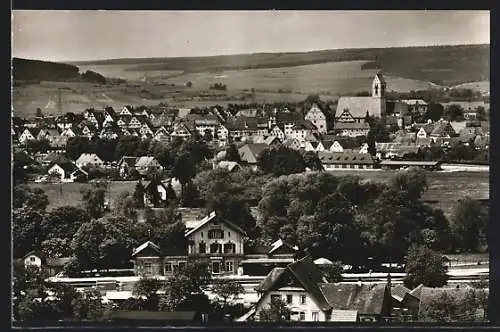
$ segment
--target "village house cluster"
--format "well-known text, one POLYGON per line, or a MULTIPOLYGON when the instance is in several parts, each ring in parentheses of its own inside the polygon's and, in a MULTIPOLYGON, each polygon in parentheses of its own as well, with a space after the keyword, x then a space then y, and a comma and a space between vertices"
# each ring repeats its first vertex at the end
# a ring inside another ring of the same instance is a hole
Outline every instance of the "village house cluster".
MULTIPOLYGON (((175 138, 185 139, 197 134, 216 150, 224 149, 231 143, 237 143, 242 163, 255 168, 258 154, 267 147, 282 145, 293 149, 316 152, 325 170, 340 168, 357 168, 368 169, 381 166, 378 161, 388 159, 403 159, 423 148, 438 147, 445 149, 458 141, 468 146, 472 141, 476 149, 487 150, 489 146, 489 126, 487 121, 474 121, 480 107, 489 111, 489 104, 482 102, 450 102, 446 105, 459 105, 464 111, 465 121, 447 121, 442 119, 434 122, 416 123, 409 114, 425 114, 429 106, 425 101, 416 99, 387 100, 385 95, 387 90, 386 82, 382 74, 378 73, 373 80, 370 96, 343 96, 339 98, 334 117, 330 116, 315 103, 305 114, 287 109, 275 110, 269 115, 265 116, 257 109, 243 109, 234 114, 220 107, 213 107, 205 114, 198 114, 189 109, 171 110, 165 107, 139 107, 123 106, 119 111, 107 106, 102 110, 87 109, 82 113, 69 113, 56 117, 46 116, 29 120, 14 118, 12 132, 13 145, 25 146, 31 140, 48 140, 52 152, 64 152, 68 138, 79 136, 88 138, 115 139, 126 136, 132 136, 162 142, 168 142, 175 138), (383 118, 386 126, 393 129, 390 142, 376 142, 376 155, 369 154, 366 138, 370 129, 367 118, 383 118)), ((127 170, 134 168, 143 176, 148 168, 162 169, 161 165, 152 156, 130 157, 126 156, 108 165, 96 154, 84 154, 74 161, 53 153, 36 156, 44 164, 50 166, 47 176, 57 174, 63 182, 83 181, 88 175, 83 166, 112 166, 119 169, 121 176, 125 176, 127 170)), ((408 165, 398 162, 386 165, 398 167, 408 165)), ((429 166, 424 163, 419 166, 429 166)), ((435 163, 429 165, 434 168, 435 163)))

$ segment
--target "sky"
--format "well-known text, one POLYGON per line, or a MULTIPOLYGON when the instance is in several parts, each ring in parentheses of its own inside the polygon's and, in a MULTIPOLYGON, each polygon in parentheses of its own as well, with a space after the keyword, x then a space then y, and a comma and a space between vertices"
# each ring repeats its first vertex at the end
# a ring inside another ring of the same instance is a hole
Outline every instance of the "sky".
POLYGON ((297 52, 328 49, 469 44, 490 43, 490 19, 488 11, 418 11, 414 10, 404 11, 109 11, 36 11, 12 10, 12 56, 50 61, 77 61, 122 58, 201 56, 266 52, 297 52))

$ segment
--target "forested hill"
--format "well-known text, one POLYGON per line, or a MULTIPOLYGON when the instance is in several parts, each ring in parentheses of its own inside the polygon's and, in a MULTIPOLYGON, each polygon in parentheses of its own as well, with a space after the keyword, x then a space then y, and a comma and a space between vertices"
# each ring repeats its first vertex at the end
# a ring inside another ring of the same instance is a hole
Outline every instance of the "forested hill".
POLYGON ((13 81, 76 81, 99 82, 103 83, 107 81, 103 76, 97 73, 90 71, 80 74, 77 66, 61 63, 57 63, 45 61, 24 59, 14 57, 12 61, 13 81))

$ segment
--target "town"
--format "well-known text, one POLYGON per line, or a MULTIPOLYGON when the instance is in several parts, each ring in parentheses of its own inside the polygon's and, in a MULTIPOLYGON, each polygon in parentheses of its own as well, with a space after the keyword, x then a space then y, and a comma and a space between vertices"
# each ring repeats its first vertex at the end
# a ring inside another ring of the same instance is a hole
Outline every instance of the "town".
POLYGON ((489 262, 486 239, 488 197, 457 197, 450 217, 422 198, 430 176, 444 176, 454 171, 489 171, 489 97, 466 89, 396 93, 388 85, 381 70, 373 78, 371 90, 326 102, 312 94, 299 103, 239 104, 201 108, 177 108, 162 104, 155 106, 125 105, 120 108, 86 109, 53 116, 38 108, 30 119, 14 117, 12 123, 14 198, 13 212, 14 270, 14 320, 99 320, 226 321, 416 322, 421 321, 485 321, 487 316, 489 262), (81 183, 81 192, 69 197, 65 187, 81 183), (114 184, 128 184, 123 191, 110 193, 114 184), (55 196, 64 202, 48 210, 55 196), (354 172, 370 173, 371 181, 354 172), (55 194, 39 189, 51 185, 55 194))

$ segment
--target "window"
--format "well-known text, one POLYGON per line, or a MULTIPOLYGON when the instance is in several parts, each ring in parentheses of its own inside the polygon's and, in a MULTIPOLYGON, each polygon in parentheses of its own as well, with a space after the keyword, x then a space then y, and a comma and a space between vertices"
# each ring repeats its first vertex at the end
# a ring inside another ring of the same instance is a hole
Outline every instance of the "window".
POLYGON ((186 265, 186 262, 179 262, 178 265, 179 270, 184 269, 185 269, 186 265))
POLYGON ((221 273, 220 272, 220 262, 216 261, 217 262, 212 262, 212 273, 217 274, 221 273))
POLYGON ((35 262, 35 257, 30 257, 30 262, 35 262))
POLYGON ((222 245, 217 243, 212 243, 210 246, 210 253, 222 253, 222 245))
POLYGON ((152 267, 151 263, 145 263, 144 266, 144 273, 147 274, 152 274, 152 267))
POLYGON ((224 234, 222 230, 220 229, 210 229, 208 233, 208 238, 211 239, 222 239, 224 236, 224 234))
POLYGON ((201 233, 201 237, 202 239, 204 235, 202 231, 201 233))
POLYGON ((304 305, 305 303, 306 305, 306 295, 301 295, 300 298, 300 304, 304 305))
POLYGON ((293 296, 291 295, 287 295, 286 298, 286 302, 287 304, 291 304, 293 299, 293 296))
POLYGON ((165 263, 164 268, 165 274, 173 273, 172 272, 172 265, 169 261, 168 263, 165 263))
POLYGON ((299 315, 299 319, 300 321, 304 321, 305 319, 305 312, 300 312, 299 315))
POLYGON ((230 238, 231 237, 231 233, 229 231, 228 233, 228 238, 230 238))
POLYGON ((199 253, 203 254, 206 253, 206 245, 203 241, 199 243, 199 253))
POLYGON ((233 261, 226 261, 225 265, 226 269, 225 268, 226 272, 233 272, 234 270, 233 265, 233 261))
POLYGON ((312 320, 315 321, 319 321, 319 312, 312 312, 312 320))
POLYGON ((281 299, 281 295, 276 294, 272 294, 271 297, 271 302, 280 301, 281 299))
POLYGON ((235 253, 235 244, 233 243, 228 243, 224 244, 224 253, 235 253))

